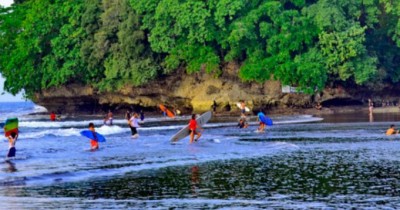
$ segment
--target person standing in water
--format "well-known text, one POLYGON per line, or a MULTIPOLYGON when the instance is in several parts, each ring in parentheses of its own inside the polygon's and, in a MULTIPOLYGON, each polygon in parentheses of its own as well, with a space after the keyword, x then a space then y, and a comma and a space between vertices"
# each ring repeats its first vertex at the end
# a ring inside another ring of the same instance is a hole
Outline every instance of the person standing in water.
POLYGON ((240 128, 247 128, 248 126, 248 125, 247 121, 245 117, 241 117, 239 120, 239 122, 237 126, 240 128))
POLYGON ((90 139, 91 151, 94 151, 99 149, 99 144, 96 138, 95 127, 93 123, 89 123, 88 128, 89 130, 93 132, 93 135, 95 139, 90 139))
POLYGON ((392 126, 391 124, 389 128, 386 132, 386 134, 387 136, 396 134, 400 133, 398 132, 400 131, 395 129, 395 125, 392 124, 392 126))
POLYGON ((143 121, 144 121, 145 117, 143 110, 141 110, 140 113, 140 120, 143 121))
POLYGON ((139 136, 138 131, 137 133, 137 128, 140 127, 138 123, 138 114, 136 113, 135 112, 128 122, 129 124, 130 125, 132 138, 138 138, 139 136))
POLYGON ((374 105, 372 100, 370 99, 368 99, 369 113, 370 114, 374 113, 373 112, 374 105))
POLYGON ((12 132, 10 136, 7 137, 9 142, 9 150, 7 155, 7 159, 9 159, 15 157, 16 153, 16 149, 15 146, 18 136, 19 135, 14 132, 12 132))
POLYGON ((259 128, 256 130, 259 132, 264 132, 266 125, 265 123, 261 121, 261 117, 260 116, 265 114, 261 111, 260 111, 257 116, 258 116, 258 121, 260 122, 259 124, 259 128))
POLYGON ((50 116, 50 120, 53 121, 57 120, 55 119, 57 118, 55 113, 53 112, 51 112, 50 116))
POLYGON ((111 110, 109 110, 104 121, 104 124, 109 125, 113 125, 113 112, 112 114, 111 110))
POLYGON ((190 139, 190 143, 193 143, 195 141, 199 141, 197 140, 201 137, 201 133, 196 130, 199 129, 203 130, 203 128, 199 125, 198 124, 196 120, 196 114, 192 114, 191 120, 189 122, 189 127, 190 139), (197 136, 195 139, 195 135, 197 136))

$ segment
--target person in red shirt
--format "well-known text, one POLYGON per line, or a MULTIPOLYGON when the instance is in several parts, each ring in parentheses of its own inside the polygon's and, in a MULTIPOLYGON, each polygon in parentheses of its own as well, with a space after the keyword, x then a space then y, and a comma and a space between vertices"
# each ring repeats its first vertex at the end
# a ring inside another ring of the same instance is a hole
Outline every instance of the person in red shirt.
POLYGON ((50 120, 53 121, 57 120, 56 119, 56 114, 53 112, 51 112, 50 116, 50 120))
POLYGON ((197 140, 201 137, 201 133, 197 130, 199 129, 202 129, 200 125, 199 126, 196 120, 196 116, 197 115, 193 114, 191 119, 189 123, 190 142, 191 143, 195 142, 193 141, 199 141, 197 140), (197 138, 195 140, 195 136, 196 134, 197 138))
MULTIPOLYGON (((96 150, 100 148, 99 147, 98 141, 91 139, 90 138, 91 150, 94 151, 96 150)), ((95 132, 94 124, 93 123, 89 123, 89 127, 88 125, 90 131, 95 132)))

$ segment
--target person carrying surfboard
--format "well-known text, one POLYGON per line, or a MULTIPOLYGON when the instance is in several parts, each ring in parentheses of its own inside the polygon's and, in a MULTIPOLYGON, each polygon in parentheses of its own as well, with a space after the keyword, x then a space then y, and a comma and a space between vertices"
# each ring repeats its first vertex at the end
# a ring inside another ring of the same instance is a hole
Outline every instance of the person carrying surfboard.
POLYGON ((192 114, 191 120, 189 122, 189 127, 190 139, 190 143, 193 143, 195 141, 199 141, 197 140, 201 137, 201 133, 196 130, 200 129, 203 130, 203 128, 197 123, 196 118, 196 114, 192 114), (197 136, 195 139, 195 135, 197 136))
MULTIPOLYGON (((97 139, 90 139, 91 149, 93 151, 99 149, 99 145, 98 141, 95 140, 97 139)), ((89 123, 88 128, 89 130, 93 132, 94 137, 96 138, 95 129, 95 127, 93 123, 89 123)))
POLYGON ((16 149, 15 146, 18 136, 19 135, 15 132, 12 132, 10 136, 7 137, 9 142, 9 150, 7 155, 7 159, 10 158, 11 158, 15 157, 16 153, 16 149))
POLYGON ((132 138, 138 138, 139 136, 137 130, 138 127, 140 127, 138 123, 138 114, 135 112, 129 121, 128 120, 129 126, 130 124, 132 138))
POLYGON ((264 132, 266 125, 261 119, 261 116, 265 114, 261 111, 260 111, 257 116, 258 116, 259 126, 257 130, 259 132, 264 132))
POLYGON ((245 116, 246 109, 246 105, 244 101, 243 100, 240 102, 241 116, 245 116))

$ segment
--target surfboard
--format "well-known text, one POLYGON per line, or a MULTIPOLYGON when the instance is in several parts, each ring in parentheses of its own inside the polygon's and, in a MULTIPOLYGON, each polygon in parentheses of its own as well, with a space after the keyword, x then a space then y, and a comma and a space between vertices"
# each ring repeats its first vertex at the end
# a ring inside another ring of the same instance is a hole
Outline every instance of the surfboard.
POLYGON ((10 136, 12 132, 14 132, 18 134, 18 127, 19 121, 18 123, 18 118, 9 118, 5 121, 4 128, 4 132, 6 137, 10 136))
POLYGON ((259 112, 261 113, 258 113, 258 118, 259 116, 260 121, 269 126, 272 126, 273 124, 273 123, 272 119, 271 119, 263 114, 264 113, 259 112))
POLYGON ((105 137, 100 134, 99 133, 88 130, 85 130, 80 132, 81 135, 93 140, 100 142, 104 142, 106 141, 105 137))
MULTIPOLYGON (((188 136, 189 136, 189 125, 187 125, 179 131, 173 136, 172 137, 170 141, 173 143, 178 141, 188 136)), ((208 122, 211 118, 212 116, 212 112, 210 111, 208 111, 196 119, 196 122, 201 126, 202 126, 208 122)))
MULTIPOLYGON (((236 104, 239 109, 241 109, 241 103, 239 102, 236 104)), ((245 105, 245 110, 246 112, 250 112, 250 109, 246 106, 245 105)))
POLYGON ((164 111, 166 112, 168 117, 173 118, 175 117, 174 113, 167 109, 164 105, 160 104, 159 103, 159 109, 160 107, 161 111, 165 112, 164 111))

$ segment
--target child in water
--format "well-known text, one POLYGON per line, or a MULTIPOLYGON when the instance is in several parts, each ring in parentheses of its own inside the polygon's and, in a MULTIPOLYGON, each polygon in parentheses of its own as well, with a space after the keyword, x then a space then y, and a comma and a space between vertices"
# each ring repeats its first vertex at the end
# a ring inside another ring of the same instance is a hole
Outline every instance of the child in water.
POLYGON ((9 146, 9 150, 7 155, 7 159, 15 157, 16 153, 16 149, 15 146, 18 136, 15 132, 12 132, 10 136, 8 136, 9 146))
POLYGON ((197 129, 201 129, 203 130, 200 125, 198 125, 196 120, 196 116, 197 115, 193 114, 191 119, 189 123, 190 142, 191 143, 195 142, 193 141, 199 141, 197 140, 201 137, 201 133, 199 132, 195 130, 197 129), (195 140, 195 135, 197 135, 197 137, 195 140))
POLYGON ((246 118, 242 117, 239 119, 239 122, 237 126, 240 128, 247 128, 248 126, 248 122, 247 124, 246 118))
POLYGON ((390 127, 386 132, 387 137, 389 135, 391 135, 398 134, 399 132, 400 131, 395 129, 395 125, 391 124, 393 125, 390 125, 390 127))
MULTIPOLYGON (((98 141, 95 140, 97 139, 90 139, 91 149, 93 151, 97 150, 98 148, 99 150, 99 146, 98 141)), ((94 125, 93 123, 89 123, 88 127, 90 131, 92 131, 95 138, 96 138, 95 130, 94 125)))

